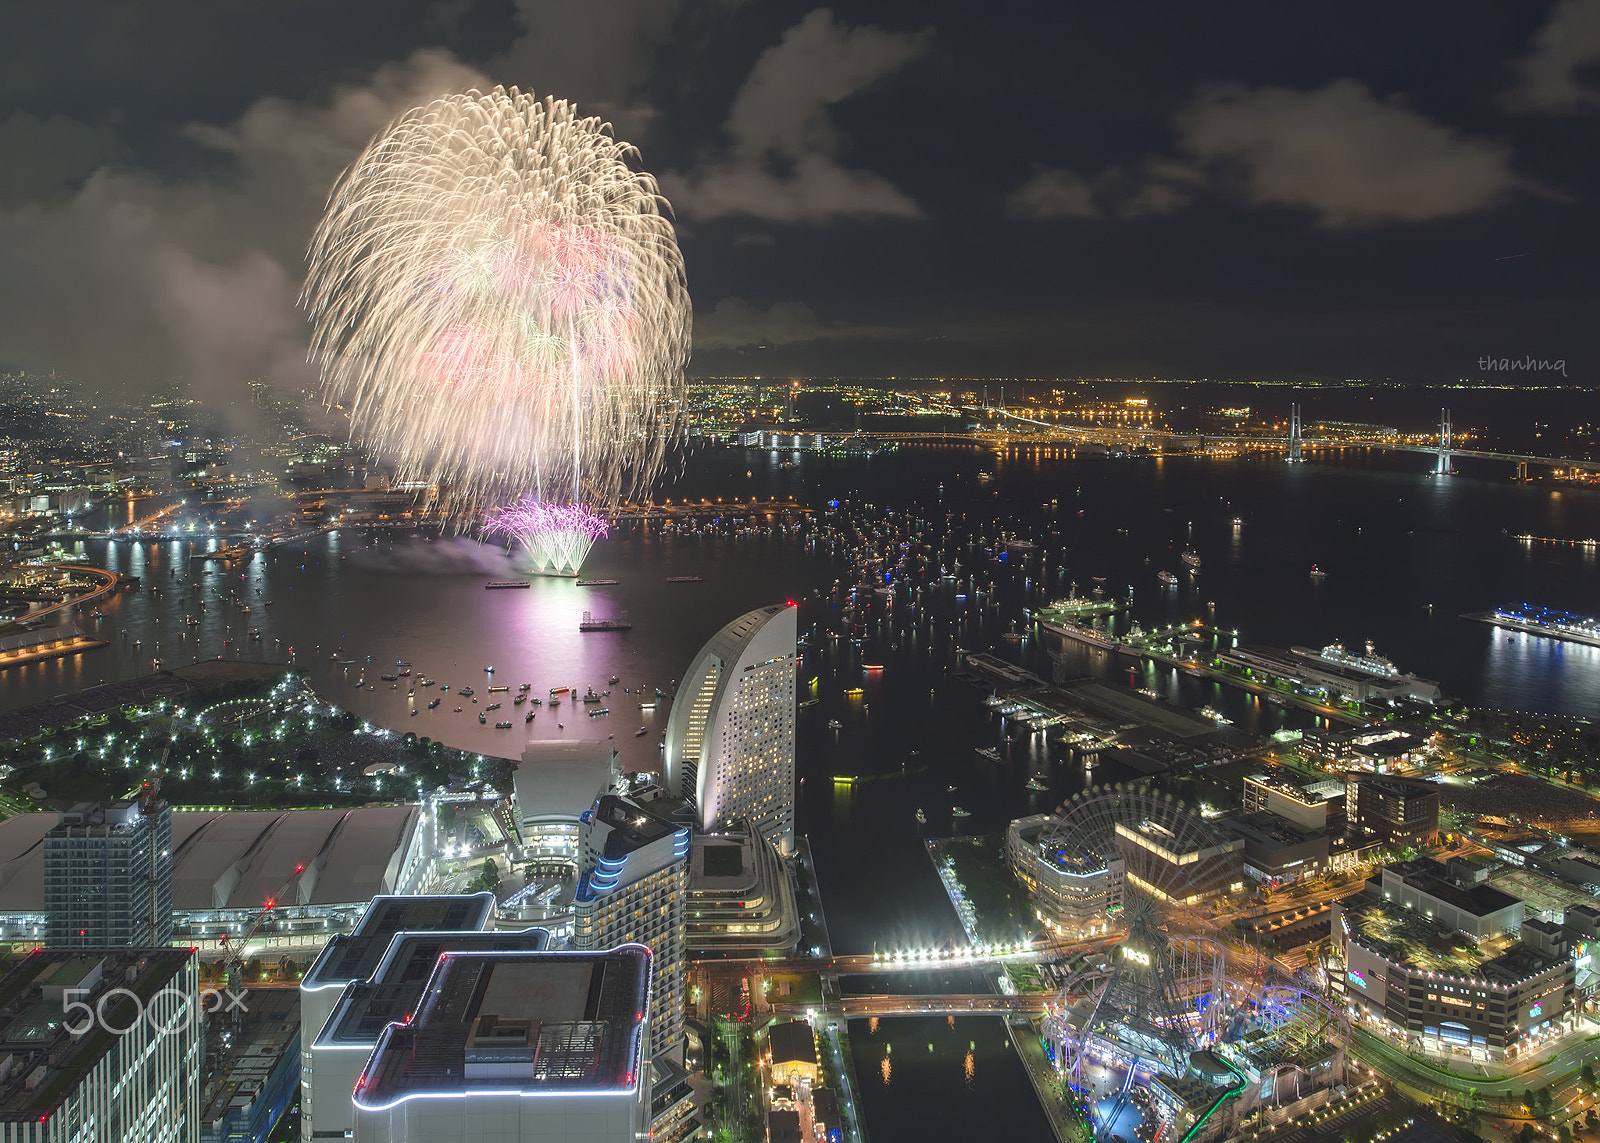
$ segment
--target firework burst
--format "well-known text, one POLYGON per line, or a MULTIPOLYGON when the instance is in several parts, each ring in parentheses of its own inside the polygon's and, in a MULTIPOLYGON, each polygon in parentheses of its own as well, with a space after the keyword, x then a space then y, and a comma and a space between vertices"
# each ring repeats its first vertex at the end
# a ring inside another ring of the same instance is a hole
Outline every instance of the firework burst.
POLYGON ((448 97, 404 114, 366 148, 335 188, 312 243, 303 300, 313 320, 313 353, 321 361, 325 399, 349 411, 353 437, 396 465, 399 479, 427 484, 440 516, 458 526, 498 507, 492 526, 521 536, 549 570, 572 571, 605 523, 596 515, 645 490, 658 476, 681 412, 691 319, 682 260, 653 177, 629 168, 637 153, 597 118, 582 118, 564 101, 498 88, 448 97))

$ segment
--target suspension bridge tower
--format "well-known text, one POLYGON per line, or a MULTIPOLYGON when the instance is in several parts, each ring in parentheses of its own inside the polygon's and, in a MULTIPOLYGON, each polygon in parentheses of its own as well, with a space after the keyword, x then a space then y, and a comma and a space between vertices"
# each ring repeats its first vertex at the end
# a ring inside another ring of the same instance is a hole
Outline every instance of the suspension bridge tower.
POLYGON ((1287 463, 1300 463, 1302 459, 1302 437, 1301 408, 1298 403, 1292 403, 1291 408, 1288 444, 1288 452, 1286 458, 1287 463))
POLYGON ((1450 409, 1441 409, 1441 414, 1438 446, 1436 452, 1435 475, 1449 475, 1452 471, 1451 461, 1452 443, 1452 425, 1450 409))

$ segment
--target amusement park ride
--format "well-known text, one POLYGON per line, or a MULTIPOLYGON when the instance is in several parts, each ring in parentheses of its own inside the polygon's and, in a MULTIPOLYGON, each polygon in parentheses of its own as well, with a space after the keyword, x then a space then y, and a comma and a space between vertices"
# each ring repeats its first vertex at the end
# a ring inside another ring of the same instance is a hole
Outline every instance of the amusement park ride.
POLYGON ((1330 1100, 1343 1083, 1351 1029, 1347 1019, 1328 1001, 1293 981, 1272 979, 1252 965, 1248 971, 1231 972, 1222 943, 1185 927, 1197 920, 1184 904, 1207 890, 1205 865, 1217 835, 1210 825, 1181 802, 1137 786, 1108 786, 1085 790, 1059 810, 1052 840, 1070 853, 1098 855, 1117 883, 1123 939, 1101 953, 1077 958, 1046 1018, 1043 1033, 1063 1077, 1085 1102, 1095 1140, 1158 1138, 1186 1143, 1230 1138, 1253 1118, 1261 1124, 1287 1122, 1330 1100))

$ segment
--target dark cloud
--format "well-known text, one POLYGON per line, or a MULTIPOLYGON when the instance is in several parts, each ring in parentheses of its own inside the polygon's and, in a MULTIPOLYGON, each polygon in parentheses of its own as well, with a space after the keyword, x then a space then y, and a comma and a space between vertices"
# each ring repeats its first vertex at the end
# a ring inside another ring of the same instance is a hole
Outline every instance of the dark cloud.
POLYGON ((818 8, 785 33, 780 43, 764 51, 736 96, 724 127, 730 146, 687 173, 668 176, 662 181, 680 214, 693 218, 745 215, 782 222, 817 222, 839 217, 920 217, 921 207, 881 175, 845 167, 838 158, 839 139, 828 117, 828 108, 858 94, 924 52, 931 33, 893 33, 873 27, 848 27, 835 22, 832 11, 818 8))
POLYGON ((680 0, 516 0, 516 18, 522 32, 503 53, 488 61, 484 69, 495 81, 543 95, 552 94, 578 104, 584 111, 611 119, 626 138, 638 139, 654 112, 638 99, 639 86, 650 76, 657 53, 685 6, 680 0))
POLYGON ((1036 174, 1008 197, 1006 207, 1009 214, 1025 219, 1133 217, 1169 213, 1189 204, 1203 175, 1192 166, 1171 160, 1149 159, 1129 168, 1115 164, 1089 179, 1067 169, 1045 169, 1036 174))
POLYGON ((1398 101, 1381 100, 1356 80, 1340 79, 1310 92, 1281 87, 1250 88, 1231 84, 1206 88, 1178 117, 1182 149, 1234 179, 1247 202, 1308 208, 1325 227, 1357 226, 1390 221, 1422 221, 1478 211, 1504 202, 1516 190, 1530 186, 1513 171, 1510 146, 1497 141, 1471 137, 1430 119, 1398 101))
POLYGON ((1515 81, 1502 97, 1511 110, 1534 113, 1568 113, 1600 110, 1600 86, 1593 82, 1592 68, 1600 62, 1600 0, 1561 0, 1553 8, 1545 25, 1535 34, 1528 52, 1515 65, 1515 81))
POLYGON ((229 156, 232 165, 213 175, 166 181, 147 171, 102 169, 69 196, 0 210, 0 352, 12 364, 62 370, 92 383, 135 387, 160 378, 185 377, 204 395, 226 403, 246 381, 263 375, 288 384, 314 380, 305 360, 305 326, 295 306, 305 244, 334 179, 370 136, 397 114, 438 94, 485 81, 445 53, 429 52, 381 69, 364 84, 338 88, 323 102, 303 104, 265 98, 226 128, 196 123, 185 130, 191 140, 229 156))
POLYGON ((61 115, 40 117, 18 109, 0 122, 0 207, 52 198, 77 187, 94 171, 110 165, 122 165, 131 161, 132 153, 109 127, 85 124, 61 115))
POLYGON ((1069 217, 1098 218, 1103 213, 1095 200, 1093 186, 1082 176, 1067 169, 1046 169, 1037 173, 1008 197, 1006 205, 1008 212, 1018 217, 1040 219, 1069 217))

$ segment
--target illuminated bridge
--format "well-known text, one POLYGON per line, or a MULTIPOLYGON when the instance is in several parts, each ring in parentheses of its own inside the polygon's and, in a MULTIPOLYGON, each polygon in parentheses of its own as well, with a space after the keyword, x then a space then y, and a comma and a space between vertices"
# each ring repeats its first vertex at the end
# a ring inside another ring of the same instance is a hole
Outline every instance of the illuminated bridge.
POLYGON ((948 994, 922 994, 918 995, 865 995, 831 998, 817 1004, 779 1003, 771 1005, 773 1013, 780 1017, 803 1017, 812 1012, 823 1011, 829 1015, 848 1018, 970 1014, 1017 1014, 1042 1015, 1051 997, 1040 995, 948 994))

